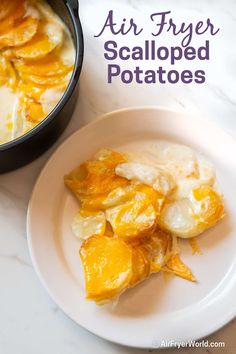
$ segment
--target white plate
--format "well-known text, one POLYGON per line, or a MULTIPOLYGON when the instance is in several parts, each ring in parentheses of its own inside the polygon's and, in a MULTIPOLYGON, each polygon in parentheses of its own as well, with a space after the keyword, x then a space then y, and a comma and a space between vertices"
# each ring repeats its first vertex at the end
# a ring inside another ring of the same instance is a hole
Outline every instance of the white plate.
POLYGON ((180 342, 202 338, 223 326, 236 315, 236 264, 235 260, 236 240, 236 204, 235 200, 236 190, 236 142, 228 135, 210 123, 176 112, 160 108, 150 107, 120 110, 109 114, 78 131, 59 147, 44 168, 35 186, 29 206, 27 227, 30 252, 34 266, 44 286, 52 298, 65 313, 80 325, 97 335, 111 341, 129 346, 147 348, 160 347, 164 342, 171 341, 180 342), (100 147, 123 148, 140 148, 149 141, 163 139, 193 147, 207 156, 215 164, 221 188, 224 192, 227 209, 227 217, 215 228, 203 234, 199 239, 200 245, 203 252, 202 256, 192 256, 190 247, 185 243, 182 250, 183 258, 193 271, 199 282, 195 284, 176 277, 167 278, 161 274, 154 275, 148 280, 122 295, 116 308, 108 307, 99 307, 85 300, 84 282, 83 273, 78 253, 80 243, 71 233, 71 221, 78 207, 76 201, 64 186, 63 176, 83 161, 91 157, 100 147))

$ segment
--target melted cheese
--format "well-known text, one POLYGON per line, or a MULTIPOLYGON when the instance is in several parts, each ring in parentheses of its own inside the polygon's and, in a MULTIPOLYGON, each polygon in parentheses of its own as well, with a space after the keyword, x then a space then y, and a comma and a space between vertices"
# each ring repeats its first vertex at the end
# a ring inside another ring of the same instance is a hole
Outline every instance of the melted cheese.
POLYGON ((39 123, 51 112, 61 99, 71 78, 72 73, 75 60, 75 48, 69 30, 58 16, 44 0, 33 1, 21 0, 17 0, 12 2, 10 7, 8 2, 2 4, 2 15, 5 18, 1 24, 0 33, 0 113, 0 145, 21 136, 39 123))

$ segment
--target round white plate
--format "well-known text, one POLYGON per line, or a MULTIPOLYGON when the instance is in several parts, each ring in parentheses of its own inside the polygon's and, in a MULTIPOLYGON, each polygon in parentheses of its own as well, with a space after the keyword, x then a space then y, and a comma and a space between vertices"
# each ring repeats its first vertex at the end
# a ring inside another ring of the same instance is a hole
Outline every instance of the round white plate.
POLYGON ((149 107, 128 109, 113 112, 79 130, 61 145, 45 166, 35 186, 29 205, 27 227, 29 246, 33 264, 44 286, 52 298, 67 315, 80 325, 97 335, 110 341, 129 346, 147 348, 161 347, 168 342, 180 342, 202 338, 223 326, 236 315, 236 264, 235 260, 236 246, 236 204, 235 200, 236 190, 236 142, 224 132, 206 121, 187 116, 187 115, 162 108, 149 107), (77 202, 64 186, 63 176, 79 164, 90 157, 101 147, 107 147, 123 149, 139 149, 154 140, 166 140, 190 146, 202 153, 212 161, 216 167, 220 186, 225 195, 227 215, 223 221, 214 228, 199 237, 199 243, 204 255, 193 255, 187 242, 183 243, 182 258, 190 267, 198 280, 197 285, 177 277, 166 277, 162 274, 153 275, 150 279, 123 294, 115 309, 111 306, 99 307, 85 300, 83 271, 78 253, 80 242, 72 235, 71 222, 78 207, 77 202))

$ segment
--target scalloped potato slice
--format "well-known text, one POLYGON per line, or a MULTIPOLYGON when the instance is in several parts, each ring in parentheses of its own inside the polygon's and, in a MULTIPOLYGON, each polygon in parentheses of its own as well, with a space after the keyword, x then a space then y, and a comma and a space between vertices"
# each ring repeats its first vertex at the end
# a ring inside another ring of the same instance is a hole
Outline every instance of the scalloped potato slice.
POLYGON ((218 221, 224 217, 224 206, 220 196, 212 187, 205 185, 203 185, 198 188, 192 190, 190 197, 190 199, 182 199, 175 201, 166 203, 161 213, 160 219, 158 221, 159 225, 164 229, 172 233, 177 236, 184 238, 188 238, 197 236, 207 229, 215 225, 218 221))
POLYGON ((13 132, 14 138, 18 137, 32 129, 45 118, 45 115, 40 104, 39 103, 32 100, 22 94, 20 97, 18 97, 17 103, 15 107, 13 123, 13 132))
MULTIPOLYGON (((37 34, 29 41, 24 45, 14 50, 14 54, 17 58, 21 58, 27 60, 32 60, 40 59, 51 53, 54 49, 62 44, 63 38, 63 28, 59 24, 55 22, 49 23, 45 21, 40 21, 40 28, 37 34)), ((39 21, 36 18, 35 21, 39 21)))
MULTIPOLYGON (((26 11, 25 8, 25 2, 22 0, 15 1, 15 5, 14 6, 14 1, 11 0, 7 2, 10 3, 12 2, 13 6, 13 8, 9 15, 4 20, 0 20, 0 35, 4 32, 10 30, 17 25, 17 24, 20 20, 22 21, 26 11)), ((1 4, 0 6, 0 13, 1 11, 1 4)))
POLYGON ((20 0, 1 0, 0 7, 0 21, 1 21, 7 17, 13 11, 17 5, 19 1, 20 0))
POLYGON ((199 176, 199 180, 204 184, 206 184, 210 186, 213 186, 216 181, 216 172, 214 167, 213 164, 204 158, 202 157, 198 157, 199 176))
POLYGON ((106 218, 110 223, 112 227, 115 234, 127 240, 132 241, 148 236, 154 231, 156 224, 157 213, 152 205, 148 200, 132 200, 125 203, 112 208, 106 209, 106 218))
POLYGON ((224 214, 224 207, 221 196, 212 188, 206 185, 204 185, 196 189, 193 189, 191 199, 194 216, 198 223, 205 229, 214 226, 216 222, 223 218, 224 214))
POLYGON ((25 75, 33 75, 37 74, 37 76, 49 77, 62 75, 67 73, 73 69, 73 65, 66 65, 60 58, 60 57, 54 54, 50 54, 45 58, 43 58, 35 61, 27 61, 27 66, 26 63, 22 60, 16 60, 14 64, 17 70, 21 73, 25 75))
POLYGON ((25 112, 27 121, 37 124, 41 122, 45 117, 41 104, 37 102, 30 102, 26 104, 25 112))
POLYGON ((172 143, 161 142, 154 145, 147 149, 148 156, 152 159, 157 163, 163 166, 175 179, 184 178, 198 178, 199 174, 198 163, 196 155, 192 149, 186 146, 172 143))
MULTIPOLYGON (((29 17, 27 17, 24 21, 17 26, 6 32, 1 34, 0 37, 0 48, 9 47, 18 47, 30 41, 32 37, 36 34, 38 27, 39 20, 35 18, 29 17)), ((20 49, 14 49, 15 52, 22 50, 20 49)))
MULTIPOLYGON (((62 87, 62 85, 58 85, 54 86, 48 87, 46 89, 40 97, 40 99, 39 100, 42 105, 43 109, 46 114, 48 114, 53 111, 53 110, 57 105, 59 103, 65 92, 65 88, 62 87)), ((64 85, 67 86, 67 84, 64 85)))
POLYGON ((44 57, 49 53, 53 51, 57 45, 55 42, 51 42, 46 34, 37 34, 33 39, 20 48, 14 50, 14 54, 17 58, 21 58, 26 60, 28 59, 32 60, 33 59, 39 59, 44 57))
POLYGON ((180 277, 193 282, 196 282, 196 279, 189 268, 183 263, 178 254, 173 254, 162 269, 167 272, 172 273, 180 277))
POLYGON ((154 189, 149 186, 142 184, 131 183, 125 186, 120 187, 116 188, 106 195, 100 195, 98 196, 81 198, 82 205, 82 209, 87 210, 105 210, 119 205, 133 199, 136 200, 140 200, 149 199, 150 202, 154 207, 157 213, 160 214, 161 209, 163 205, 165 198, 154 190, 154 189))
POLYGON ((133 265, 133 274, 130 283, 131 288, 149 277, 151 268, 150 260, 146 251, 140 247, 135 247, 133 250, 133 257, 132 261, 133 265))
POLYGON ((133 274, 132 265, 133 249, 122 240, 117 238, 102 236, 92 236, 82 244, 80 251, 80 255, 84 269, 86 287, 87 299, 95 301, 99 303, 106 302, 119 296, 129 285, 133 274))
POLYGON ((137 183, 139 184, 131 184, 130 189, 132 190, 133 194, 132 198, 136 200, 141 200, 148 199, 153 206, 158 215, 159 215, 162 209, 165 200, 165 196, 163 196, 163 194, 158 193, 156 190, 148 185, 141 183, 137 183))
POLYGON ((138 181, 152 187, 154 189, 161 194, 166 195, 172 191, 175 186, 174 182, 171 176, 166 172, 158 167, 146 164, 133 162, 127 162, 118 165, 115 170, 117 175, 128 179, 129 180, 138 181))
POLYGON ((142 254, 144 259, 145 267, 144 277, 145 279, 149 277, 151 273, 151 256, 147 250, 141 246, 140 245, 138 246, 142 254))
POLYGON ((80 199, 82 207, 82 210, 93 212, 93 211, 102 210, 113 207, 129 200, 129 198, 131 195, 127 192, 126 187, 118 187, 113 190, 106 195, 102 194, 103 195, 98 195, 85 197, 81 197, 80 199))
POLYGON ((172 236, 168 233, 164 232, 161 230, 157 229, 151 237, 146 243, 143 247, 147 250, 150 256, 151 260, 151 271, 152 273, 161 270, 161 267, 165 265, 165 264, 169 258, 172 251, 173 245, 172 236))
POLYGON ((191 202, 187 199, 184 199, 175 201, 171 202, 168 202, 165 204, 160 217, 158 221, 159 226, 163 229, 179 237, 185 238, 197 236, 199 233, 198 225, 197 221, 194 217, 193 211, 191 207, 191 202))
POLYGON ((47 95, 48 90, 58 90, 58 92, 62 93, 61 96, 62 96, 67 85, 60 85, 52 87, 48 86, 46 90, 44 86, 34 84, 33 82, 29 81, 24 81, 20 80, 19 84, 19 88, 22 93, 29 98, 30 98, 41 103, 42 105, 46 107, 46 104, 51 105, 51 101, 50 103, 48 99, 46 103, 46 101, 47 97, 44 96, 47 95))
POLYGON ((38 86, 37 86, 31 82, 23 82, 21 79, 19 83, 19 88, 22 93, 26 96, 36 101, 39 101, 42 94, 44 93, 45 89, 45 88, 38 86))
POLYGON ((119 187, 128 185, 128 181, 124 178, 116 176, 115 171, 116 166, 120 161, 124 161, 124 157, 120 154, 112 151, 109 152, 106 156, 96 160, 87 161, 74 170, 68 175, 65 176, 65 183, 66 185, 78 199, 93 196, 98 197, 111 192, 113 190, 119 187))
POLYGON ((0 85, 6 85, 12 88, 13 89, 17 88, 16 87, 17 80, 16 73, 11 63, 6 59, 0 55, 0 85))
POLYGON ((102 212, 95 213, 92 215, 82 215, 79 211, 75 216, 72 223, 72 230, 75 236, 81 239, 85 240, 94 235, 98 235, 100 236, 104 235, 106 224, 105 214, 102 212))
MULTIPOLYGON (((97 196, 102 194, 107 193, 118 187, 127 185, 127 180, 116 176, 112 172, 108 170, 103 172, 101 171, 96 174, 95 172, 90 172, 90 162, 84 164, 81 167, 82 170, 86 171, 86 177, 82 180, 80 180, 76 177, 77 173, 73 172, 65 177, 65 182, 67 186, 78 199, 88 196, 97 196)), ((99 171, 100 168, 97 166, 99 171)))
POLYGON ((40 123, 46 116, 45 111, 44 113, 42 105, 38 102, 26 99, 25 106, 25 116, 27 120, 27 121, 31 122, 35 124, 40 123))
POLYGON ((50 77, 41 76, 37 75, 32 75, 24 76, 23 74, 22 78, 26 81, 30 81, 37 85, 42 85, 47 87, 50 86, 55 86, 64 85, 68 84, 69 81, 71 76, 71 73, 66 74, 68 75, 60 74, 62 75, 57 75, 50 77))
POLYGON ((132 194, 132 192, 126 188, 130 186, 124 186, 120 187, 119 187, 111 191, 107 196, 103 197, 101 201, 100 202, 100 207, 101 209, 105 209, 113 207, 118 205, 124 202, 128 201, 132 194))
POLYGON ((6 71, 6 66, 4 58, 0 57, 0 83, 1 87, 3 85, 7 85, 8 81, 8 77, 6 71))

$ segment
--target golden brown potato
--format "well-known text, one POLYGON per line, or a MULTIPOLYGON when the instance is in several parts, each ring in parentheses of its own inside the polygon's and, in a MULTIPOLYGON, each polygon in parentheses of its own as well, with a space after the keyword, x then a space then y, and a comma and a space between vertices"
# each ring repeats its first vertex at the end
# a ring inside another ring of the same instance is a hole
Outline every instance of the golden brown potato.
POLYGON ((93 300, 99 303, 108 301, 119 296, 129 285, 133 274, 132 262, 133 252, 132 248, 122 240, 118 238, 103 236, 94 236, 83 242, 80 251, 80 255, 83 265, 85 274, 86 290, 88 300, 93 300))
POLYGON ((156 224, 157 214, 153 206, 147 198, 143 200, 132 200, 113 208, 107 209, 106 212, 106 218, 110 223, 112 227, 115 234, 120 237, 130 241, 136 240, 150 235, 155 230, 156 224))

